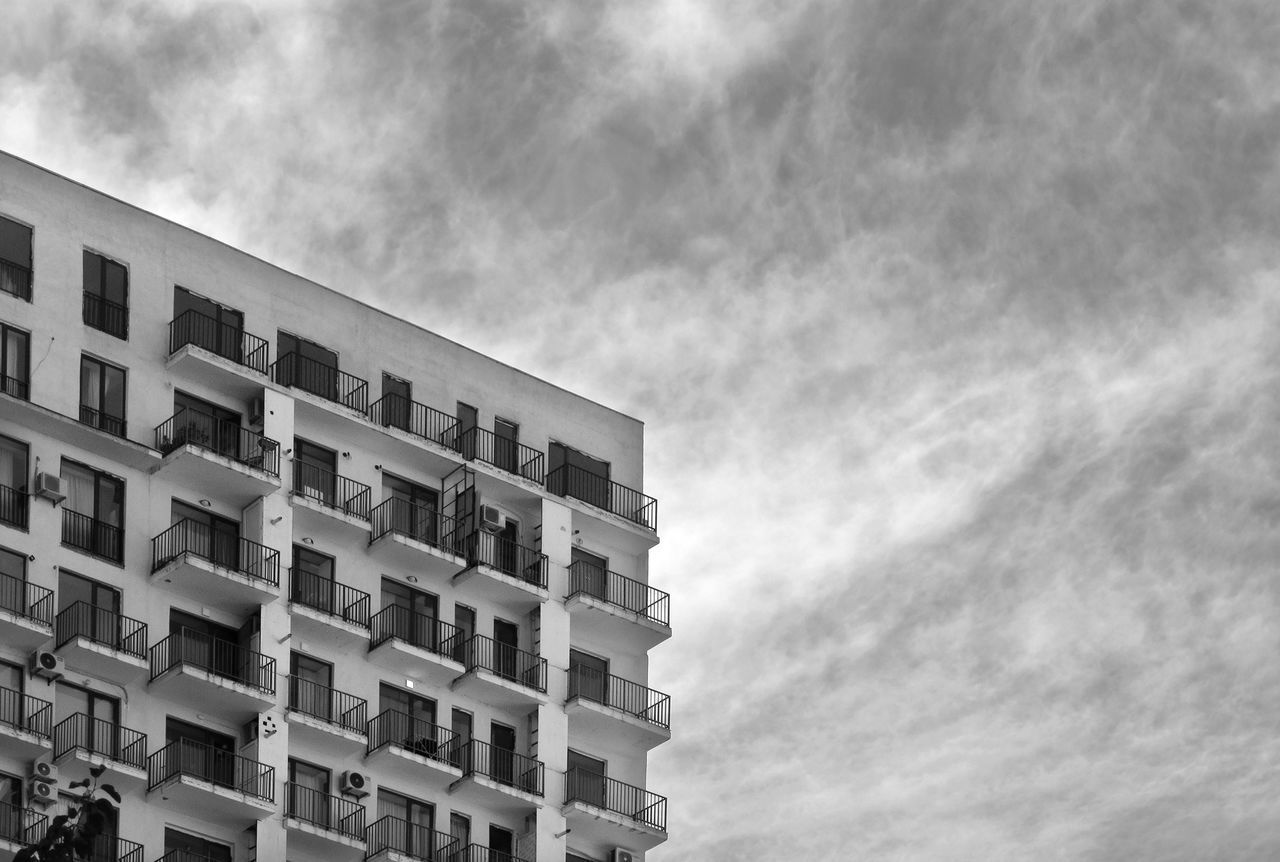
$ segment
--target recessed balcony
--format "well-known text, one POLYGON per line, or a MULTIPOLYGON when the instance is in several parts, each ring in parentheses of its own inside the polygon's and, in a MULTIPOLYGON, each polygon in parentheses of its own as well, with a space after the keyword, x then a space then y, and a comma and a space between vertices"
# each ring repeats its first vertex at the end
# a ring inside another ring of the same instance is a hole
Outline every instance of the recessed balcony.
POLYGON ((266 340, 192 309, 182 312, 169 323, 169 352, 168 367, 214 390, 229 392, 244 400, 260 393, 267 379, 269 345, 266 340))
POLYGON ((122 793, 126 793, 145 784, 147 779, 146 735, 139 731, 82 713, 75 713, 53 727, 53 757, 64 769, 75 762, 86 772, 92 767, 103 766, 106 771, 104 780, 122 793))
POLYGON ((147 625, 106 608, 96 607, 84 601, 77 601, 58 613, 55 623, 55 651, 64 656, 70 666, 96 677, 121 684, 127 684, 147 670, 147 625))
POLYGON ((370 610, 372 600, 370 594, 304 569, 292 568, 290 572, 289 599, 294 629, 304 637, 318 638, 344 651, 367 644, 370 634, 370 610))
POLYGON ((364 418, 368 409, 368 385, 367 381, 319 361, 293 352, 281 356, 269 368, 274 383, 306 393, 323 403, 338 406, 354 412, 364 418))
POLYGON ((82 316, 85 325, 123 340, 128 339, 128 306, 112 301, 97 293, 87 291, 83 291, 82 316))
POLYGON ((451 688, 471 696, 484 703, 501 708, 527 708, 549 703, 546 693, 547 661, 537 655, 482 635, 475 635, 462 645, 461 654, 466 672, 451 683, 451 688))
POLYGON ((562 809, 568 827, 585 843, 628 846, 647 851, 666 840, 666 798, 639 788, 575 766, 565 774, 565 803, 562 809))
POLYGON ((285 796, 284 827, 289 832, 288 843, 291 853, 296 850, 301 854, 298 858, 344 860, 361 858, 365 849, 365 807, 350 799, 331 795, 288 781, 284 786, 285 796))
POLYGON ((443 789, 463 775, 460 746, 457 736, 453 731, 400 711, 387 709, 369 722, 369 738, 366 761, 377 765, 380 771, 395 783, 411 786, 429 786, 435 789, 443 789))
POLYGON ((214 532, 209 525, 183 519, 152 540, 152 582, 162 584, 172 591, 182 593, 202 603, 215 605, 239 612, 248 612, 279 597, 279 552, 247 539, 214 532))
POLYGON ((148 800, 185 814, 198 811, 205 820, 230 821, 245 825, 267 818, 274 813, 274 768, 265 764, 207 744, 179 738, 148 757, 148 800))
POLYGON ((41 840, 48 827, 48 816, 34 810, 0 802, 0 861, 11 862, 19 851, 41 840))
POLYGON ((457 844, 457 839, 450 835, 392 816, 385 816, 375 822, 366 829, 367 860, 379 862, 440 862, 451 859, 451 855, 457 844))
POLYGON ((184 627, 150 648, 150 686, 165 697, 202 712, 238 717, 260 712, 275 704, 276 696, 276 664, 274 659, 227 641, 184 627))
POLYGON ((464 671, 459 630, 454 626, 430 616, 413 612, 407 607, 391 605, 377 612, 371 620, 371 634, 368 660, 401 676, 433 685, 445 685, 464 671))
POLYGON ((513 816, 541 805, 544 793, 545 767, 541 761, 477 740, 470 740, 461 747, 460 758, 464 775, 450 786, 451 796, 513 816))
POLYGON ((0 737, 6 750, 19 757, 34 757, 51 749, 51 737, 53 708, 50 702, 11 689, 0 687, 0 737))
POLYGON ((371 513, 370 551, 397 566, 430 577, 448 578, 462 571, 467 565, 463 540, 463 528, 460 523, 430 507, 422 506, 403 499, 390 498, 378 505, 371 513))
POLYGON ((545 477, 545 455, 540 451, 506 437, 502 437, 487 429, 474 427, 455 431, 452 438, 453 447, 466 461, 478 461, 539 486, 543 485, 545 477))
POLYGON ((198 488, 211 497, 228 500, 245 501, 270 493, 280 487, 279 469, 280 443, 234 422, 220 419, 191 407, 183 407, 154 430, 155 448, 165 457, 155 469, 170 479, 188 487, 198 488))
POLYGON ((469 590, 494 602, 530 609, 548 599, 548 559, 544 554, 488 531, 476 530, 468 536, 464 544, 468 561, 467 568, 453 577, 456 584, 468 584, 469 590))
POLYGON ((8 575, 0 575, 0 641, 26 652, 47 641, 53 634, 53 624, 54 595, 51 590, 8 575))
POLYGON ((657 531, 657 500, 639 491, 612 481, 605 477, 571 464, 563 464, 550 472, 546 478, 546 490, 552 494, 573 499, 647 530, 657 531))
POLYGON ((62 529, 61 534, 62 544, 89 555, 117 564, 123 564, 123 529, 119 526, 70 509, 63 506, 62 511, 62 529))
POLYGON ((23 426, 31 436, 45 436, 70 446, 94 452, 99 458, 143 470, 148 470, 160 461, 160 455, 149 446, 102 431, 92 422, 82 423, 78 416, 69 416, 28 400, 25 383, 6 377, 0 387, 0 414, 23 426))
POLYGON ((288 695, 286 718, 293 727, 293 733, 320 746, 349 745, 353 747, 365 747, 367 743, 367 700, 291 674, 288 678, 288 695))
POLYGON ((670 594, 641 582, 604 569, 584 561, 571 563, 569 570, 569 588, 565 603, 572 616, 573 630, 589 639, 611 642, 621 641, 629 650, 644 652, 671 637, 669 621, 670 594))
POLYGON ((294 459, 293 463, 293 480, 291 500, 295 508, 295 519, 303 532, 320 532, 344 525, 354 531, 369 531, 372 494, 370 486, 339 475, 328 469, 294 459))
POLYGON ((26 531, 29 523, 29 498, 25 489, 19 489, 0 484, 0 523, 16 529, 26 531))
POLYGON ((617 741, 649 749, 670 739, 670 696, 623 678, 578 665, 568 668, 568 693, 566 704, 571 739, 590 743, 583 748, 598 749, 617 741))

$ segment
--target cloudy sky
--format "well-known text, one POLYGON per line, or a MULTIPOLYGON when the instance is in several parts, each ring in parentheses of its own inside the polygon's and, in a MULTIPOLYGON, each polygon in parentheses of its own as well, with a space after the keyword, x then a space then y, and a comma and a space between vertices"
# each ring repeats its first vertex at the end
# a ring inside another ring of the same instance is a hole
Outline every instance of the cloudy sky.
POLYGON ((676 638, 654 652, 653 683, 674 695, 675 738, 652 756, 651 789, 671 797, 670 841, 653 860, 1260 860, 1280 857, 1280 298, 1276 242, 1280 219, 1280 7, 1271 0, 836 0, 713 0, 163 3, 12 1, 0 32, 0 147, 205 232, 647 421, 647 490, 659 497, 664 541, 652 556, 653 582, 672 593, 676 638))

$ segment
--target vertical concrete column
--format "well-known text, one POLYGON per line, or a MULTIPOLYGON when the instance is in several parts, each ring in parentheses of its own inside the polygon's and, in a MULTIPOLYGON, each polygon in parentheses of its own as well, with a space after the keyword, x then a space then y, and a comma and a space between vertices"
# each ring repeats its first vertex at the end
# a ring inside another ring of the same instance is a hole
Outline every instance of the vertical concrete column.
POLYGON ((563 603, 567 589, 572 543, 572 514, 570 509, 556 502, 544 500, 542 506, 542 552, 547 555, 549 563, 548 577, 550 598, 541 608, 540 655, 548 661, 548 692, 550 703, 538 709, 538 757, 546 766, 546 805, 539 811, 536 827, 536 859, 541 860, 557 860, 565 858, 565 819, 561 813, 564 796, 564 773, 567 765, 568 727, 564 705, 567 689, 567 672, 570 638, 569 615, 563 603))

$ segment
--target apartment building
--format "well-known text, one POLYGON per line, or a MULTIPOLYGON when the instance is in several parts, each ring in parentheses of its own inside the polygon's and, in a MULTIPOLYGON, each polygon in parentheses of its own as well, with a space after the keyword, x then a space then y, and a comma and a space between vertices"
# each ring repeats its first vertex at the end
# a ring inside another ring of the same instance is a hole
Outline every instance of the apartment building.
POLYGON ((633 862, 666 839, 666 798, 647 786, 647 753, 669 738, 670 699, 649 686, 648 651, 670 636, 668 594, 649 586, 648 551, 657 544, 657 501, 644 492, 642 423, 151 214, 11 156, 0 153, 0 862, 10 859, 65 806, 67 785, 100 764, 124 800, 94 859, 130 862, 370 860, 633 862))

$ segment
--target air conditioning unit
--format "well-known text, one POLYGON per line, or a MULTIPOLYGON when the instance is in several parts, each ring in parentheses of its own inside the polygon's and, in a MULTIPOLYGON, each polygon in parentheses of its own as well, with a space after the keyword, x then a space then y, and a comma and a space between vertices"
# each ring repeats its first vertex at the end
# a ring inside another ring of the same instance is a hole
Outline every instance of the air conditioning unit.
POLYGON ((492 532, 495 532, 502 529, 504 521, 504 516, 501 510, 494 506, 486 505, 480 506, 480 521, 482 529, 492 532))
POLYGON ((250 426, 262 427, 264 420, 264 400, 260 397, 254 397, 250 403, 248 414, 248 421, 250 426))
POLYGON ((33 781, 38 780, 53 784, 57 784, 59 780, 59 771, 57 766, 53 764, 50 760, 44 758, 33 761, 30 768, 29 779, 33 781))
POLYGON ((635 862, 635 858, 633 852, 623 848, 614 848, 609 862, 635 862))
POLYGON ((359 771, 349 770, 341 774, 340 790, 342 794, 358 798, 362 798, 370 794, 369 786, 370 782, 369 777, 359 771))
POLYGON ((27 790, 27 802, 48 806, 57 802, 57 791, 55 783, 36 777, 29 779, 27 790))
POLYGON ((31 674, 51 680, 57 679, 65 674, 65 662, 64 658, 49 650, 36 650, 30 657, 29 667, 31 674))
POLYGON ((63 491, 61 476, 45 472, 36 473, 35 490, 35 495, 52 501, 56 506, 67 498, 63 491))

